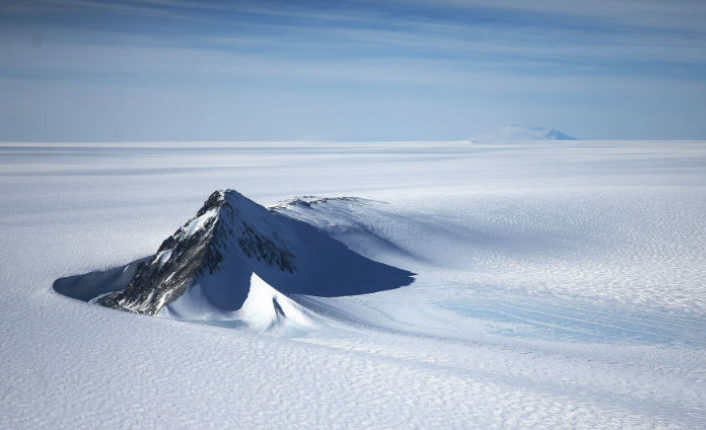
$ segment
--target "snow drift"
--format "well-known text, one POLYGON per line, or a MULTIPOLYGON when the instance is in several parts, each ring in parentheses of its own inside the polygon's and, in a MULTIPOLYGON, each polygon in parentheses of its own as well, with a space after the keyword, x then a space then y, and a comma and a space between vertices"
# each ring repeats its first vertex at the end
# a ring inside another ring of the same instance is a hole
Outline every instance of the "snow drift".
POLYGON ((266 328, 284 319, 292 319, 307 325, 307 310, 288 297, 292 295, 309 295, 327 297, 363 294, 405 286, 413 282, 413 273, 369 259, 355 252, 313 225, 259 205, 233 190, 215 191, 194 216, 162 243, 155 255, 118 268, 60 279, 54 282, 54 289, 63 294, 112 308, 148 315, 164 315, 182 319, 244 322, 251 327, 266 328))

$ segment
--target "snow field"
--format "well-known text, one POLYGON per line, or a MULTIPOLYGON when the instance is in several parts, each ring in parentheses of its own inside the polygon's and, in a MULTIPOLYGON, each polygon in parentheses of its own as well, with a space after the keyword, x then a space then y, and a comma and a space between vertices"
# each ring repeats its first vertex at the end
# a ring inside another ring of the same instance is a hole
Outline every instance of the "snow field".
POLYGON ((706 418, 706 302, 706 173, 706 145, 702 142, 587 142, 582 141, 484 145, 461 142, 344 143, 0 144, 0 301, 2 305, 0 355, 0 428, 228 427, 357 428, 703 428, 706 418), (137 316, 85 304, 54 293, 50 285, 58 277, 121 265, 154 253, 163 239, 189 218, 212 191, 230 186, 265 205, 300 195, 355 196, 370 200, 317 204, 314 211, 293 210, 291 215, 318 225, 358 253, 419 274, 415 284, 367 295, 334 298, 294 297, 297 305, 313 311, 323 320, 304 330, 269 333, 137 316))

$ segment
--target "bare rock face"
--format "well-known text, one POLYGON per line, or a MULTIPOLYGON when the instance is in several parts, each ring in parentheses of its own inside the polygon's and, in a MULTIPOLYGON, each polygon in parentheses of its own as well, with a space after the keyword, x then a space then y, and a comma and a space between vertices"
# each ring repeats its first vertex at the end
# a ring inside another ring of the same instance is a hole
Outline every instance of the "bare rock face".
POLYGON ((140 263, 125 289, 108 294, 96 301, 105 306, 153 316, 164 306, 182 295, 186 289, 200 278, 218 271, 227 253, 242 253, 242 257, 256 260, 278 270, 293 273, 296 269, 295 257, 286 247, 275 231, 267 222, 269 211, 232 190, 223 190, 212 193, 196 215, 165 240, 151 260, 140 263), (259 221, 260 226, 252 226, 252 220, 259 221))
MULTIPOLYGON (((154 316, 164 308, 184 308, 184 302, 197 303, 198 312, 229 312, 241 309, 250 294, 254 275, 265 283, 275 296, 310 295, 328 297, 361 294, 401 287, 413 282, 413 273, 371 260, 353 251, 324 231, 304 221, 288 216, 282 208, 268 209, 250 200, 233 190, 223 190, 212 193, 195 215, 162 243, 156 254, 130 266, 135 272, 124 287, 94 296, 90 301, 112 308, 154 316), (181 296, 186 298, 175 303, 181 296)), ((57 281, 57 287, 69 295, 71 286, 91 283, 80 275, 71 279, 57 281)), ((315 218, 321 214, 315 206, 325 205, 329 200, 319 199, 303 206, 315 218)), ((338 199, 331 202, 355 204, 354 200, 338 199)), ((97 285, 95 291, 107 291, 103 286, 97 285)), ((100 276, 115 276, 114 270, 100 276)))

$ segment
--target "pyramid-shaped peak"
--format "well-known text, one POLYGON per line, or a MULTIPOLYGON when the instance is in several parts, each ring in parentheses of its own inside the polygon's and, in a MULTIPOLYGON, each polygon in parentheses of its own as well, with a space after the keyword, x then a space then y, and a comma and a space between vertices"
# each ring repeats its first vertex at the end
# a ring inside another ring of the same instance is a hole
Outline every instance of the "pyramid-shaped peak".
POLYGON ((227 204, 234 208, 242 205, 251 206, 256 206, 260 207, 260 205, 244 196, 234 189, 221 189, 213 192, 207 199, 197 213, 197 218, 203 215, 208 211, 219 208, 227 204))
MULTIPOLYGON (((334 297, 367 294, 401 287, 414 282, 414 273, 370 259, 352 250, 317 225, 298 218, 294 212, 265 208, 232 189, 222 189, 211 193, 197 213, 162 242, 155 254, 126 265, 103 272, 97 276, 96 272, 57 280, 54 287, 57 292, 108 307, 146 315, 162 315, 193 321, 229 321, 259 330, 294 324, 298 327, 309 326, 309 311, 296 301, 303 296, 334 297)), ((318 213, 315 205, 326 202, 343 204, 323 205, 327 211, 345 209, 348 204, 365 201, 351 197, 325 198, 306 196, 292 201, 306 203, 314 216, 318 213)))

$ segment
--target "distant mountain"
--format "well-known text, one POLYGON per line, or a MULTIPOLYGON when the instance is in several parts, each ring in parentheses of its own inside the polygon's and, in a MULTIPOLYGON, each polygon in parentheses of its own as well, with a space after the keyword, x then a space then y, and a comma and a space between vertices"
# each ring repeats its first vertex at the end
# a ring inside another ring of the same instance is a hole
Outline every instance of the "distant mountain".
POLYGON ((510 125, 496 132, 475 137, 470 140, 473 142, 512 141, 529 140, 576 140, 578 139, 555 129, 547 129, 540 127, 530 127, 518 125, 510 125))

